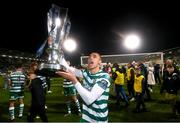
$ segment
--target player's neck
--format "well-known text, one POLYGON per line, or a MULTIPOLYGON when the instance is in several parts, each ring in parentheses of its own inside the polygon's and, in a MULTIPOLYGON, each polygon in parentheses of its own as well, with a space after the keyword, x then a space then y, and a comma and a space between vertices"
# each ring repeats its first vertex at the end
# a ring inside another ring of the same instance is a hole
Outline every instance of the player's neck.
POLYGON ((16 71, 22 71, 22 68, 17 68, 16 71))
POLYGON ((97 73, 100 69, 99 67, 96 67, 92 69, 89 69, 90 73, 93 74, 97 73))

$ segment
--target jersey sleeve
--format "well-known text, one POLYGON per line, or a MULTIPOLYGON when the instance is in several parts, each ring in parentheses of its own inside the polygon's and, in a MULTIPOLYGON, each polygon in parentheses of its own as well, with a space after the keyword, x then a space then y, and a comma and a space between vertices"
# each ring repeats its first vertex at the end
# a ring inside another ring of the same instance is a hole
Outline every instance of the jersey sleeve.
POLYGON ((103 75, 97 82, 98 86, 105 90, 106 90, 106 87, 107 89, 110 85, 110 76, 107 74, 103 75))

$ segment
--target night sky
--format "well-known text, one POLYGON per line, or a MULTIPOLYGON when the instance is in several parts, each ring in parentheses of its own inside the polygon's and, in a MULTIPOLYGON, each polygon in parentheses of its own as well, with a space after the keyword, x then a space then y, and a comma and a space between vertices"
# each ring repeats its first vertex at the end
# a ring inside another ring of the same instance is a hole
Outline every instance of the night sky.
POLYGON ((130 53, 155 52, 175 47, 180 46, 179 36, 180 20, 180 9, 177 3, 165 2, 133 2, 129 1, 125 2, 119 1, 115 1, 111 0, 106 2, 105 1, 99 2, 91 0, 91 2, 86 1, 70 0, 49 0, 49 2, 42 2, 38 3, 38 0, 28 0, 30 1, 19 2, 15 1, 13 2, 9 2, 1 3, 1 31, 1 35, 6 39, 4 40, 1 39, 1 43, 0 47, 15 50, 26 52, 35 53, 40 46, 47 37, 47 20, 46 16, 48 11, 51 7, 52 2, 53 3, 61 7, 68 8, 69 12, 68 13, 71 21, 71 25, 70 36, 76 40, 78 47, 76 51, 72 53, 65 52, 66 57, 72 61, 75 59, 77 59, 73 61, 80 61, 80 55, 88 55, 90 52, 95 51, 99 52, 104 55, 130 53), (134 51, 130 51, 123 46, 123 36, 131 33, 135 33, 140 36, 142 44, 140 48, 134 51), (7 9, 3 9, 2 6, 6 8, 7 9))

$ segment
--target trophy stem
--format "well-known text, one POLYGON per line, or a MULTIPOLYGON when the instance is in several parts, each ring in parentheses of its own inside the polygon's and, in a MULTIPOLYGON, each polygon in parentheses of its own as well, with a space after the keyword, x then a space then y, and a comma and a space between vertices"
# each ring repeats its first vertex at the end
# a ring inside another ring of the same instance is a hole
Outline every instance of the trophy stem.
POLYGON ((48 35, 48 41, 47 39, 48 44, 48 48, 44 51, 46 51, 48 56, 47 57, 48 59, 46 63, 41 63, 39 66, 39 70, 44 73, 48 73, 48 75, 54 75, 55 71, 57 71, 61 70, 66 71, 65 67, 61 66, 60 63, 61 60, 64 56, 62 48, 62 44, 65 39, 67 39, 67 37, 69 33, 70 29, 70 25, 71 25, 70 21, 68 17, 68 8, 62 8, 54 4, 52 4, 52 6, 47 14, 48 35), (51 73, 53 74, 50 74, 51 73))

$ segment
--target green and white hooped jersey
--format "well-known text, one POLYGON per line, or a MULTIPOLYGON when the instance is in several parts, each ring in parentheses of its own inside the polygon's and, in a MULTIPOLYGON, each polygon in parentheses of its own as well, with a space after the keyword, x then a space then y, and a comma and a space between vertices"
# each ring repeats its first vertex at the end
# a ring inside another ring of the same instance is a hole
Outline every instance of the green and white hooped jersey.
POLYGON ((66 79, 64 79, 63 83, 63 87, 66 88, 70 87, 74 87, 73 83, 70 81, 66 79))
POLYGON ((89 90, 91 90, 94 85, 97 84, 102 88, 104 89, 104 91, 102 95, 90 105, 85 105, 87 104, 83 103, 82 120, 81 118, 82 121, 93 122, 108 122, 108 103, 109 93, 110 81, 110 77, 108 73, 104 72, 101 70, 95 74, 91 74, 89 71, 85 70, 82 71, 83 79, 83 87, 89 90))
POLYGON ((10 74, 10 79, 12 83, 11 85, 10 92, 22 92, 24 89, 24 85, 26 78, 26 77, 22 71, 16 71, 10 74))

